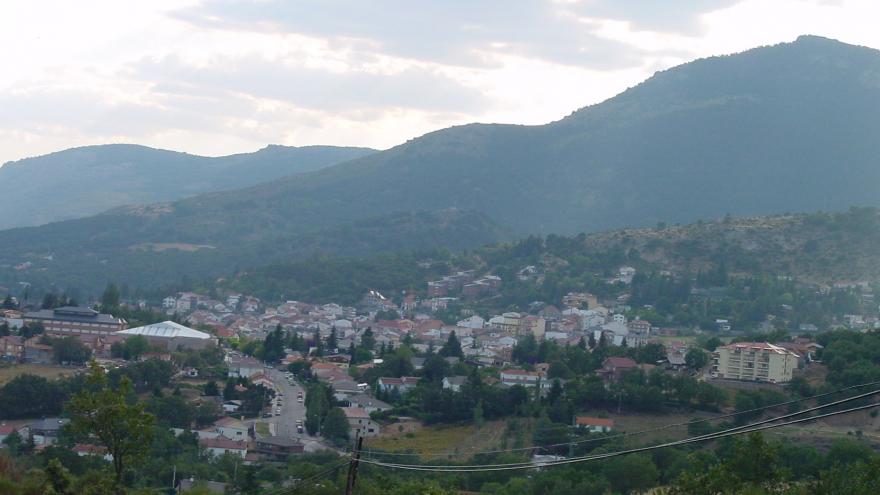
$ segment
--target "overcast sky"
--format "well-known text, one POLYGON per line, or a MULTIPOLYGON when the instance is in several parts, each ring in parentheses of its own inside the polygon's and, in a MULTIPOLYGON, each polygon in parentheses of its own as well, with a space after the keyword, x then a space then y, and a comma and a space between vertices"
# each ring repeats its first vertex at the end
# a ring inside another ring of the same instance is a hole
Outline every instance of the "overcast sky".
POLYGON ((436 129, 474 121, 537 124, 556 120, 581 107, 602 101, 668 67, 700 57, 735 52, 762 45, 794 40, 799 34, 817 34, 880 49, 880 2, 873 0, 161 0, 1 0, 0 15, 0 163, 81 145, 123 141, 207 155, 252 151, 270 143, 292 145, 327 144, 389 147, 436 129))

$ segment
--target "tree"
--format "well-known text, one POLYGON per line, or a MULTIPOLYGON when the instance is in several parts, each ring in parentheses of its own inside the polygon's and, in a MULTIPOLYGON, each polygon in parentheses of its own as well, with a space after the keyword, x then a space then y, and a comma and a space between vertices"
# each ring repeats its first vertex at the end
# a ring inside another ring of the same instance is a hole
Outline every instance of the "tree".
POLYGON ((327 349, 333 351, 331 352, 336 352, 338 346, 337 331, 335 326, 333 326, 329 335, 327 339, 326 344, 327 349))
POLYGON ((708 355, 702 350, 698 348, 694 347, 689 349, 685 357, 685 362, 688 367, 692 369, 698 370, 703 368, 708 362, 708 355))
POLYGON ((451 331, 447 340, 444 344, 442 348, 440 349, 439 354, 444 357, 456 357, 463 358, 463 352, 461 348, 461 344, 457 338, 455 331, 451 331))
POLYGON ((211 380, 205 384, 204 393, 207 396, 216 396, 220 395, 219 389, 215 381, 211 380))
POLYGON ((57 364, 82 364, 88 361, 91 356, 91 350, 86 346, 76 337, 63 337, 63 338, 52 339, 53 359, 57 364))
POLYGON ((373 350, 375 346, 375 338, 370 326, 363 333, 361 337, 361 347, 368 350, 373 350))
POLYGON ((74 488, 74 480, 70 473, 61 463, 56 457, 48 461, 46 469, 46 479, 42 493, 46 495, 76 495, 77 493, 74 488))
POLYGON ((344 445, 349 439, 349 434, 350 426, 344 412, 338 407, 333 407, 327 414, 321 428, 321 432, 324 437, 337 445, 344 445))
POLYGON ((104 371, 93 360, 85 388, 70 400, 67 409, 71 416, 70 428, 75 434, 95 436, 106 448, 111 456, 115 477, 114 485, 118 494, 124 494, 123 477, 125 469, 129 464, 145 457, 149 450, 153 434, 154 416, 146 412, 142 403, 129 403, 128 398, 134 393, 131 381, 124 376, 117 387, 111 387, 104 371))
POLYGON ((115 284, 109 283, 106 287, 101 298, 101 312, 108 313, 113 313, 117 312, 119 308, 120 296, 119 290, 115 284))
POLYGON ((122 345, 122 355, 123 359, 132 361, 138 359, 150 349, 149 341, 142 335, 135 335, 127 338, 122 345))

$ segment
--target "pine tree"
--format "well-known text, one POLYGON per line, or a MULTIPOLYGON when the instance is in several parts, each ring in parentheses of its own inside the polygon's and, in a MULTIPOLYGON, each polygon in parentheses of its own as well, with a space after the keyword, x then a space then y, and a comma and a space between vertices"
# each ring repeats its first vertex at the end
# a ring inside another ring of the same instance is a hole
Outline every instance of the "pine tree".
POLYGON ((457 338, 455 331, 451 331, 449 336, 446 342, 439 352, 440 355, 446 357, 456 357, 463 358, 463 352, 459 341, 457 338))

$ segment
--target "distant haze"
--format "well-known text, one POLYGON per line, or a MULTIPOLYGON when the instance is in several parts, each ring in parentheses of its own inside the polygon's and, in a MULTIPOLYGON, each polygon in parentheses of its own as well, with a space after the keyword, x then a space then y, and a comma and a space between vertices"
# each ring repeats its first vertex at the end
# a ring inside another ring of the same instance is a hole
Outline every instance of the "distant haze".
POLYGON ((623 0, 450 0, 441 2, 324 0, 155 0, 151 2, 7 0, 0 5, 0 62, 5 69, 0 76, 0 163, 82 145, 134 142, 153 147, 213 156, 252 151, 270 143, 289 145, 327 144, 388 148, 429 131, 470 122, 538 124, 560 119, 572 109, 599 102, 647 78, 655 72, 701 56, 736 52, 759 45, 790 41, 807 32, 880 49, 880 3, 873 0, 678 0, 670 2, 623 0))

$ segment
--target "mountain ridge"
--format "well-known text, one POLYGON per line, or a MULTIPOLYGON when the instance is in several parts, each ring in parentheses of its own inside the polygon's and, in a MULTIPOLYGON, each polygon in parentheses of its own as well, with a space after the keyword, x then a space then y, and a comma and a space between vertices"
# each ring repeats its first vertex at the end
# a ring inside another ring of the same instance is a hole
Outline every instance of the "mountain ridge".
POLYGON ((119 143, 76 147, 44 155, 8 162, 0 170, 0 183, 9 191, 0 198, 0 211, 16 212, 0 220, 0 228, 37 225, 98 214, 118 206, 176 200, 201 193, 231 189, 313 170, 363 156, 376 151, 367 148, 322 146, 293 147, 270 145, 254 152, 212 157, 154 148, 136 144, 119 143), (100 186, 101 194, 94 194, 96 185, 100 186))
MULTIPOLYGON (((235 245, 238 253, 260 253, 260 261, 273 262, 294 252, 297 237, 317 235, 329 245, 339 245, 332 236, 370 218, 387 218, 411 211, 438 212, 451 209, 478 214, 511 235, 590 232, 620 228, 691 222, 699 219, 815 211, 841 211, 853 206, 880 206, 875 187, 880 179, 880 51, 820 38, 804 37, 794 42, 753 49, 742 53, 697 60, 662 72, 612 98, 546 125, 471 124, 435 131, 392 148, 326 168, 240 189, 200 195, 166 204, 145 216, 136 209, 117 209, 99 216, 35 229, 0 232, 0 264, 10 267, 30 260, 28 253, 68 251, 111 261, 119 258, 131 245, 147 243, 226 246, 235 245), (282 239, 274 249, 272 239, 282 239)), ((476 239, 454 239, 457 249, 478 245, 476 239)), ((165 262, 157 253, 153 263, 165 262)))

